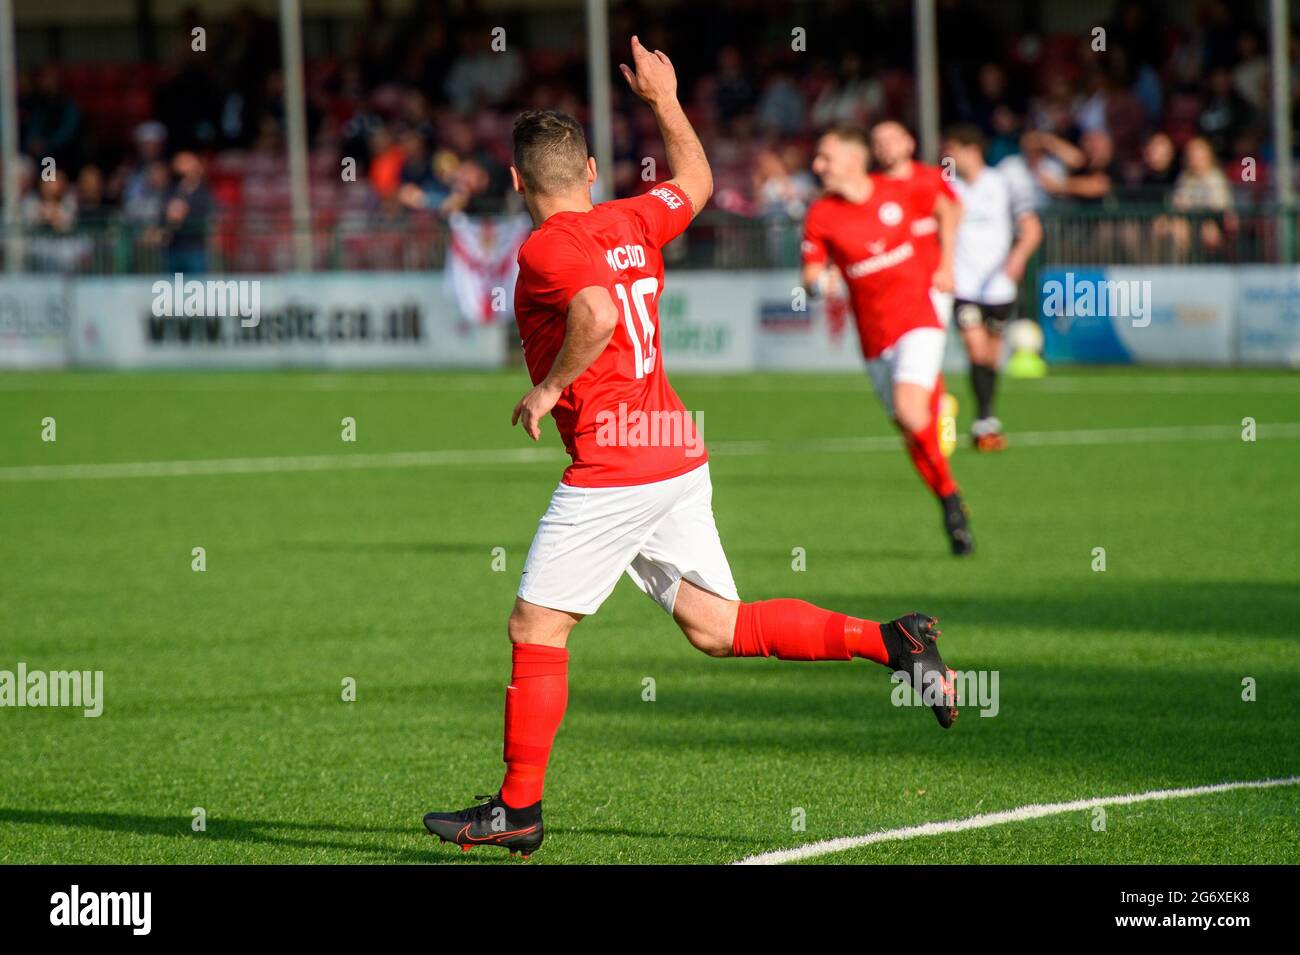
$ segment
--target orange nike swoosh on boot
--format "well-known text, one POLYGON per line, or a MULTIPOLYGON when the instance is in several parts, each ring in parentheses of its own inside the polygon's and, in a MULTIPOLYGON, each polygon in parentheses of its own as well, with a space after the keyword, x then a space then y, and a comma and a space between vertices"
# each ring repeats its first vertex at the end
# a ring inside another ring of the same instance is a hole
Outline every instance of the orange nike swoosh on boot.
POLYGON ((469 834, 470 824, 467 824, 457 833, 456 840, 459 844, 462 839, 472 843, 479 843, 486 842, 511 836, 527 834, 535 830, 536 826, 534 825, 524 829, 506 832, 496 833, 486 837, 478 838, 469 834))

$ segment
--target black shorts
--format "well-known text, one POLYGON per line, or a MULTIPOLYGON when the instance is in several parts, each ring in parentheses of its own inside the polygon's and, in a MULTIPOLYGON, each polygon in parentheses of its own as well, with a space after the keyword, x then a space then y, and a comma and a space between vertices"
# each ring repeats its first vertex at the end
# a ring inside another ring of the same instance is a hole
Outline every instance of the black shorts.
POLYGON ((1013 317, 1015 302, 998 305, 989 305, 958 298, 954 302, 953 315, 957 326, 961 331, 983 325, 989 333, 1000 336, 1013 317))

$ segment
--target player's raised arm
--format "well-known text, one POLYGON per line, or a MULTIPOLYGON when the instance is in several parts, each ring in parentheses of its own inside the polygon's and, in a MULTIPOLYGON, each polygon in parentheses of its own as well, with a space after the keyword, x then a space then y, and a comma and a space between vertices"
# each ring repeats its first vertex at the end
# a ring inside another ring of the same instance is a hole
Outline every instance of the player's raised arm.
POLYGON ((528 392, 515 407, 511 425, 521 422, 525 431, 535 442, 540 436, 540 422, 554 407, 562 392, 598 358, 610 341, 618 321, 618 311, 607 289, 600 286, 590 286, 579 291, 569 305, 563 343, 546 378, 528 392))
POLYGON ((649 52, 634 35, 631 41, 632 67, 620 63, 620 69, 632 90, 652 108, 662 135, 672 179, 691 203, 693 214, 698 215, 712 195, 713 181, 710 167, 702 145, 678 101, 675 71, 667 56, 660 51, 649 52))

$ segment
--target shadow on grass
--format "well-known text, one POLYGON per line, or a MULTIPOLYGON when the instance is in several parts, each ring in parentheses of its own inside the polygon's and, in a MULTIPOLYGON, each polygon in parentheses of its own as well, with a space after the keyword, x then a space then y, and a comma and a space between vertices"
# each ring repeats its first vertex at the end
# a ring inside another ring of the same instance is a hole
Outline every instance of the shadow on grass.
POLYGON ((1005 594, 967 595, 945 592, 922 594, 890 592, 872 592, 821 594, 805 598, 817 604, 859 616, 887 613, 901 613, 918 609, 941 616, 947 627, 974 627, 991 629, 1026 628, 1048 632, 1066 630, 1112 631, 1116 636, 1153 632, 1184 635, 1223 633, 1245 648, 1259 636, 1285 636, 1288 626, 1294 639, 1297 588, 1294 582, 1273 581, 1171 580, 1122 581, 1100 573, 1084 572, 1068 592, 1060 590, 1009 596, 1005 594), (1262 633, 1257 628, 1259 622, 1267 622, 1262 633))
MULTIPOLYGON (((209 821, 207 831, 194 837, 219 842, 240 843, 300 849, 322 849, 346 853, 360 853, 376 858, 366 861, 426 863, 446 861, 451 855, 437 852, 438 844, 425 834, 418 820, 409 827, 393 827, 221 818, 209 821), (387 845, 365 839, 366 834, 407 836, 429 839, 429 847, 424 851, 387 845), (339 841, 310 837, 314 833, 336 833, 356 837, 339 841), (282 829, 302 835, 282 835, 282 829)), ((188 834, 183 820, 173 816, 154 816, 141 814, 0 808, 0 823, 52 826, 73 829, 123 833, 142 836, 179 838, 188 834)))
MULTIPOLYGON (((372 826, 222 818, 212 821, 200 838, 217 841, 298 849, 318 849, 375 856, 369 862, 449 863, 494 863, 514 861, 505 853, 486 846, 487 853, 464 852, 438 843, 426 835, 418 823, 410 827, 372 826), (310 837, 314 833, 336 833, 350 836, 393 835, 428 839, 427 849, 422 850, 396 847, 357 839, 338 841, 310 837), (283 829, 303 835, 283 835, 283 829)), ((186 834, 183 821, 174 816, 154 816, 141 814, 0 808, 0 824, 22 824, 119 833, 150 837, 183 838, 186 834)), ((682 839, 742 845, 746 840, 695 833, 687 834, 618 827, 577 825, 563 827, 565 833, 640 839, 682 839)))

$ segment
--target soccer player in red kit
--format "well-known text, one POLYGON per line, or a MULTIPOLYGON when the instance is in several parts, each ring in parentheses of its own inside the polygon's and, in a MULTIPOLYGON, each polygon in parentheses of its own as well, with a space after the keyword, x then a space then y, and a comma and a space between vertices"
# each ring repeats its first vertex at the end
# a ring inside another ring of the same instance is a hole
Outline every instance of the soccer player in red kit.
POLYGON ((916 144, 914 138, 902 124, 892 119, 875 124, 871 131, 871 155, 881 176, 907 184, 910 195, 910 207, 914 214, 911 228, 915 250, 922 270, 931 276, 931 300, 945 328, 951 319, 954 287, 954 254, 957 230, 961 217, 961 201, 939 167, 919 162, 914 159, 916 144))
POLYGON ((428 813, 423 820, 429 833, 461 846, 498 845, 527 856, 541 844, 543 783, 551 746, 567 705, 568 635, 585 615, 596 612, 624 573, 671 616, 694 647, 714 657, 768 656, 803 661, 867 658, 903 674, 946 729, 957 715, 954 681, 938 652, 936 619, 916 612, 882 624, 827 610, 796 599, 741 602, 714 522, 710 473, 701 435, 668 381, 662 361, 658 305, 664 282, 663 247, 685 229, 712 194, 712 176, 705 153, 677 99, 675 71, 664 53, 648 51, 632 38, 633 68, 620 67, 631 88, 654 110, 673 178, 639 197, 593 205, 589 193, 597 171, 578 122, 554 111, 527 111, 515 121, 512 179, 537 227, 520 249, 515 314, 533 387, 516 405, 513 418, 536 441, 544 418, 551 414, 572 460, 537 528, 508 625, 514 667, 505 700, 504 777, 499 792, 467 810, 428 813))
POLYGON ((820 138, 813 166, 828 194, 811 205, 806 216, 802 249, 804 286, 816 296, 833 264, 846 283, 870 377, 880 400, 901 431, 915 469, 940 501, 952 552, 960 557, 974 552, 965 506, 939 443, 939 411, 943 392, 940 377, 946 332, 929 297, 934 271, 918 253, 913 225, 918 217, 913 188, 909 181, 868 174, 868 140, 865 131, 847 126, 834 128, 820 138))

